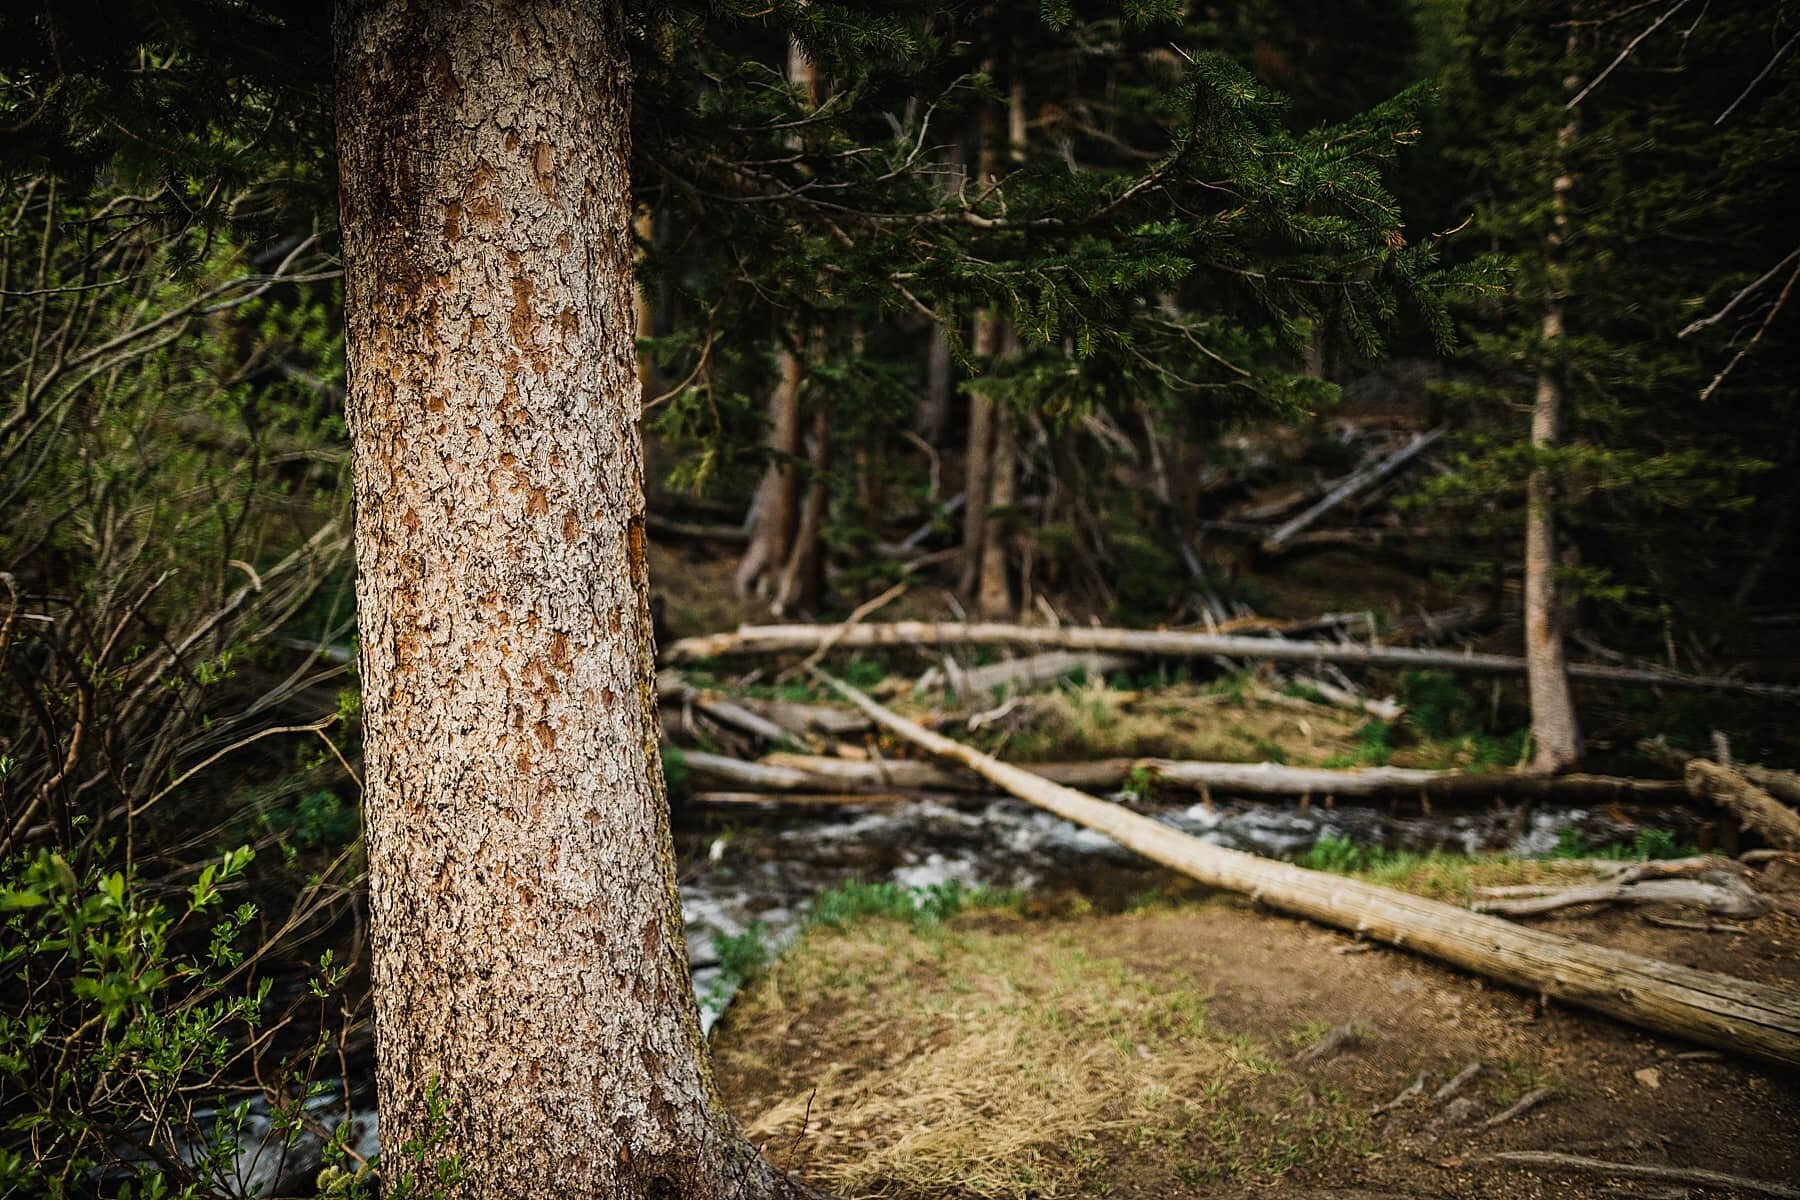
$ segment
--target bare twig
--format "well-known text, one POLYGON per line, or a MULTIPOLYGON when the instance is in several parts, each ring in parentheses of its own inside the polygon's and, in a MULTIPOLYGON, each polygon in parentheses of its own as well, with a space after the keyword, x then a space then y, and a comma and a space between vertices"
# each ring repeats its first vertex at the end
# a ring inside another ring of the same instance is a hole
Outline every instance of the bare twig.
POLYGON ((1690 0, 1678 0, 1673 6, 1630 41, 1615 59, 1573 97, 1569 100, 1565 107, 1569 110, 1574 109, 1616 69, 1625 62, 1640 44, 1684 7, 1690 0))

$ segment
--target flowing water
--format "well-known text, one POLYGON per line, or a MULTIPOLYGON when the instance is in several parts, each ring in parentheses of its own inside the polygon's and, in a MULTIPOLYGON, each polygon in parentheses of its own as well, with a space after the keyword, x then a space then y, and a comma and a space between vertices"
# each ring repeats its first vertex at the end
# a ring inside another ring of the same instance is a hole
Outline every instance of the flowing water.
MULTIPOLYGON (((924 889, 948 883, 1034 893, 1078 892, 1103 909, 1177 882, 1177 877, 1081 827, 1016 801, 997 797, 955 806, 929 801, 856 810, 785 807, 681 814, 677 837, 689 957, 704 1025, 709 1031, 728 1005, 738 981, 721 959, 720 942, 753 931, 765 947, 777 949, 798 933, 813 896, 852 880, 924 889)), ((1691 841, 1695 815, 1684 809, 1554 809, 1512 806, 1404 817, 1371 805, 1299 806, 1248 802, 1211 802, 1148 812, 1160 822, 1213 843, 1277 858, 1295 858, 1329 835, 1368 847, 1539 855, 1556 848, 1565 829, 1578 829, 1589 846, 1629 839, 1643 826, 1668 829, 1691 841)), ((267 1104, 254 1100, 240 1135, 237 1168, 240 1195, 252 1196, 305 1190, 319 1167, 319 1144, 309 1135, 285 1149, 270 1133, 267 1104)), ((315 1098, 312 1106, 322 1127, 352 1121, 351 1145, 365 1157, 378 1149, 372 1087, 365 1079, 351 1081, 352 1110, 346 1115, 340 1088, 315 1098)))

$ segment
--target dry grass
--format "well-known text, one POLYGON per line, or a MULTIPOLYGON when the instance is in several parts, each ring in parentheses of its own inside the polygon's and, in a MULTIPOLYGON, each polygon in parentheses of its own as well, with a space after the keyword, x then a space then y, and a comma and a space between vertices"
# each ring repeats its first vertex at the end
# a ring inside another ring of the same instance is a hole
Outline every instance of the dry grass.
POLYGON ((749 1131, 772 1155, 847 1196, 1048 1197, 1102 1193, 1109 1163, 1146 1148, 1181 1161, 1183 1176, 1196 1180, 1263 1168, 1234 1131, 1244 1113, 1232 1100, 1252 1080, 1275 1069, 1251 1044, 1208 1031, 1205 996, 1095 954, 1068 931, 983 916, 920 934, 896 922, 873 921, 842 931, 815 929, 748 993, 733 1014, 732 1028, 756 1031, 751 1038, 724 1037, 719 1053, 734 1069, 805 1081, 751 1122, 749 1131), (822 1014, 835 1061, 814 1061, 797 1071, 746 1059, 745 1040, 764 1048, 813 1043, 822 1014))
POLYGON ((1235 762, 1277 761, 1312 763, 1355 751, 1355 730, 1364 722, 1358 714, 1318 705, 1290 707, 1257 699, 1241 691, 1241 681, 1231 680, 1212 686, 1181 684, 1140 692, 1115 690, 1096 680, 1032 695, 1024 702, 1020 717, 987 743, 1011 761, 1047 761, 1118 757, 1155 757, 1235 762))

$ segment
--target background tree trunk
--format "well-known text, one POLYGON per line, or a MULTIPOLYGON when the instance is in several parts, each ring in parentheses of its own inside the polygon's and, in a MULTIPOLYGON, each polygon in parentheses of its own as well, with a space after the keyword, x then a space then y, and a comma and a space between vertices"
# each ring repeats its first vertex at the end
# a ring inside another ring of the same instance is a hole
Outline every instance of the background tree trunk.
POLYGON ((468 1178, 452 1192, 466 1197, 727 1197, 768 1195, 790 1187, 739 1138, 713 1090, 689 979, 658 754, 643 522, 627 153, 629 88, 621 13, 613 6, 517 1, 342 0, 337 15, 337 94, 365 736, 372 954, 382 1139, 392 1171, 413 1169, 401 1147, 419 1140, 430 1160, 457 1159, 468 1178), (441 1122, 429 1118, 426 1095, 436 1085, 447 1103, 441 1122))
MULTIPOLYGON (((1532 468, 1528 482, 1525 564, 1524 622, 1534 751, 1533 768, 1548 773, 1572 769, 1581 759, 1581 740, 1566 668, 1564 629, 1565 610, 1556 578, 1555 484, 1551 471, 1540 465, 1532 468)), ((1542 328, 1542 364, 1539 369, 1530 440, 1535 451, 1553 449, 1560 441, 1564 402, 1561 365, 1555 361, 1564 332, 1564 306, 1568 280, 1564 252, 1569 220, 1567 208, 1573 181, 1564 164, 1578 129, 1573 109, 1558 131, 1559 162, 1553 186, 1551 227, 1545 238, 1547 290, 1542 328)), ((1572 94, 1581 79, 1572 75, 1565 80, 1565 90, 1572 94)), ((1570 32, 1569 56, 1572 70, 1575 34, 1570 32)))
MULTIPOLYGON (((771 610, 778 616, 786 609, 785 596, 795 560, 813 552, 797 544, 805 535, 802 504, 803 409, 800 395, 807 371, 801 353, 814 353, 815 347, 807 344, 800 352, 785 347, 778 352, 779 382, 769 398, 770 436, 768 444, 772 454, 754 509, 756 527, 734 580, 740 600, 761 596, 772 598, 771 610)), ((819 72, 796 39, 789 39, 786 78, 803 90, 806 108, 817 108, 819 96, 819 72)), ((802 145, 802 137, 797 131, 789 141, 798 150, 802 145)))
POLYGON ((770 435, 767 443, 772 459, 761 482, 754 508, 755 522, 750 541, 733 581, 740 599, 770 593, 791 553, 801 494, 800 461, 802 450, 800 393, 806 371, 798 355, 784 348, 778 353, 779 380, 770 397, 770 435))
MULTIPOLYGON (((1012 576, 1015 553, 1011 509, 1016 500, 1016 433, 1011 404, 1001 400, 991 406, 992 445, 988 467, 986 506, 988 510, 981 550, 977 608, 984 618, 1007 618, 1015 612, 1012 576)), ((1002 340, 1009 353, 1014 345, 1010 329, 1002 340)))
MULTIPOLYGON (((994 402, 983 389, 976 387, 969 394, 969 414, 964 465, 963 562, 959 590, 973 597, 980 582, 984 548, 988 529, 988 501, 993 443, 994 402)), ((991 361, 997 346, 998 318, 991 310, 981 309, 974 315, 970 351, 979 362, 991 361)))
POLYGON ((791 549, 772 608, 777 615, 793 612, 819 613, 824 592, 823 532, 830 499, 829 474, 831 463, 831 428, 828 410, 821 401, 814 406, 809 471, 811 478, 791 549))

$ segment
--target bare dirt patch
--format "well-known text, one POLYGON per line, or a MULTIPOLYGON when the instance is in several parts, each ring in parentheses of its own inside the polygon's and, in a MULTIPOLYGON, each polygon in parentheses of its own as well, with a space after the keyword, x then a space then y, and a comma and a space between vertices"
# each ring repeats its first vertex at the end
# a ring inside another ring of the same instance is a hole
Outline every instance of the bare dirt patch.
MULTIPOLYGON (((720 1078, 732 1106, 774 1157, 852 1196, 1402 1196, 1499 1197, 1735 1194, 1722 1190, 1495 1162, 1500 1151, 1550 1151, 1622 1162, 1700 1168, 1784 1184, 1800 1180, 1800 1080, 1524 995, 1395 950, 1361 947, 1349 937, 1222 898, 1121 915, 1032 919, 1016 915, 966 917, 923 934, 891 921, 812 933, 751 990, 716 1039, 720 1078), (1519 1116, 1488 1126, 1525 1096, 1546 1097, 1519 1116), (1481 1069, 1443 1093, 1473 1063, 1481 1069)), ((1800 978, 1800 921, 1765 916, 1746 937, 1652 928, 1625 912, 1560 920, 1558 931, 1764 980, 1800 978)))

